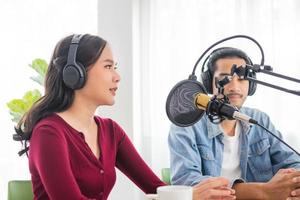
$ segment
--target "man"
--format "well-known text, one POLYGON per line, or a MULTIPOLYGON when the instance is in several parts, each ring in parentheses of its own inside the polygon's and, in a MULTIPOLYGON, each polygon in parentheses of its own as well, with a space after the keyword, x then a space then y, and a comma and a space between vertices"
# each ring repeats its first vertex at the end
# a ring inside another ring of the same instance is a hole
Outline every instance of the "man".
MULTIPOLYGON (((203 116, 197 123, 189 127, 180 127, 173 125, 171 127, 168 141, 171 155, 171 180, 172 184, 194 185, 210 177, 217 177, 222 176, 231 180, 232 186, 236 191, 236 195, 237 199, 286 199, 300 199, 300 178, 300 173, 294 168, 300 168, 300 158, 293 152, 261 128, 257 126, 252 126, 244 122, 233 120, 224 120, 219 124, 215 124, 210 121, 207 116, 203 116)), ((231 104, 239 108, 241 112, 251 117, 280 137, 282 136, 275 128, 266 114, 256 109, 242 107, 248 95, 254 94, 256 88, 256 84, 247 80, 240 79, 238 75, 231 76, 232 65, 243 66, 247 64, 252 64, 250 58, 242 51, 238 49, 229 47, 224 47, 215 50, 208 58, 207 67, 207 71, 202 73, 202 77, 203 83, 208 92, 217 95, 225 95, 231 104), (216 82, 227 76, 230 81, 221 89, 216 87, 216 82), (224 94, 217 94, 221 92, 224 94)), ((250 75, 255 78, 255 74, 250 75)))

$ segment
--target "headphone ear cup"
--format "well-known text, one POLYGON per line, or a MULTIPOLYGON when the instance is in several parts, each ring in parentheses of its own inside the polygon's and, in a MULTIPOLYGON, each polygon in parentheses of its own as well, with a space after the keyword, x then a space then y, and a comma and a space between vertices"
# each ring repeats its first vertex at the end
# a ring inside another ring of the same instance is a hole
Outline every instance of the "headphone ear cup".
MULTIPOLYGON (((249 81, 249 83, 248 96, 252 96, 255 92, 257 87, 257 83, 253 82, 254 81, 249 81)), ((250 71, 249 77, 256 79, 256 73, 252 71, 251 73, 250 71)), ((251 64, 249 65, 253 66, 253 63, 251 59, 249 59, 251 58, 247 56, 246 59, 247 57, 247 64, 251 64)))
MULTIPOLYGON (((248 96, 252 96, 255 92, 257 87, 257 83, 253 82, 254 81, 249 81, 249 83, 248 96)), ((256 79, 256 73, 255 72, 251 72, 251 74, 249 74, 250 77, 256 79)))
POLYGON ((67 65, 65 66, 63 70, 63 80, 65 85, 69 88, 74 90, 82 88, 84 86, 86 79, 86 70, 84 66, 81 63, 77 62, 75 63, 77 64, 67 65))
POLYGON ((201 76, 202 82, 208 94, 212 94, 212 78, 210 73, 208 69, 207 71, 202 72, 201 76))

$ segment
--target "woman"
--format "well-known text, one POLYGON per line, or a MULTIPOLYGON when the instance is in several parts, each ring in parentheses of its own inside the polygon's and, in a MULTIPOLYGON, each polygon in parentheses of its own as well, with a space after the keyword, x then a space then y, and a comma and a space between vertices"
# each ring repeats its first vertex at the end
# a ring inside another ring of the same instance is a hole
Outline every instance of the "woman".
MULTIPOLYGON (((29 167, 32 179, 34 199, 76 200, 89 199, 107 199, 116 179, 115 166, 118 168, 146 193, 156 193, 156 188, 165 184, 155 175, 138 154, 123 129, 113 120, 93 115, 99 105, 113 105, 120 80, 120 76, 116 70, 116 64, 109 46, 101 37, 85 34, 87 35, 72 35, 60 40, 55 49, 47 71, 45 83, 45 94, 30 110, 19 123, 16 130, 19 136, 26 141, 30 141, 29 162, 29 167)), ((199 196, 224 197, 233 198, 234 191, 226 188, 227 180, 221 178, 215 179, 209 184, 200 184, 194 187, 194 196, 197 200, 199 196)))

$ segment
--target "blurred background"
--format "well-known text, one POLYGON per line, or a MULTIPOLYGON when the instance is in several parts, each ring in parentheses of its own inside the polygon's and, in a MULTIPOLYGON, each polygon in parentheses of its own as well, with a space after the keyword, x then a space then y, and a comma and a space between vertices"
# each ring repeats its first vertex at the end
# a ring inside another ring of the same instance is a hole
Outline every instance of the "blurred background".
MULTIPOLYGON (((7 193, 7 181, 15 179, 30 179, 27 156, 19 157, 17 153, 22 145, 13 141, 14 124, 11 119, 6 103, 15 98, 22 98, 25 91, 42 87, 28 78, 35 73, 28 65, 34 58, 42 58, 49 61, 55 45, 61 38, 74 33, 87 33, 96 34, 107 40, 111 45, 118 64, 122 80, 117 95, 116 104, 112 107, 99 107, 98 115, 112 118, 118 122, 125 130, 142 156, 159 177, 161 168, 169 166, 169 155, 167 139, 170 122, 166 116, 165 107, 166 98, 170 90, 177 82, 188 78, 196 61, 205 49, 213 43, 223 38, 237 34, 244 34, 255 38, 263 47, 265 54, 265 64, 271 65, 275 72, 300 79, 300 1, 296 0, 189 0, 71 0, 25 0, 0 0, 0 17, 1 35, 0 55, 2 62, 1 66, 0 91, 0 124, 1 128, 0 151, 0 199, 6 199, 7 193)), ((274 124, 282 133, 285 140, 296 149, 300 151, 299 123, 300 97, 263 86, 259 85, 255 95, 248 98, 246 105, 257 108, 269 114, 274 124)), ((138 200, 143 198, 142 192, 122 174, 118 173, 117 182, 109 199, 113 200, 126 199, 138 200)), ((218 46, 233 46, 246 51, 254 63, 260 63, 260 53, 257 47, 251 41, 244 39, 236 39, 224 43, 218 46)), ((299 91, 300 85, 267 76, 263 76, 259 74, 258 79, 299 91)), ((201 65, 197 68, 197 76, 200 77, 201 65)))

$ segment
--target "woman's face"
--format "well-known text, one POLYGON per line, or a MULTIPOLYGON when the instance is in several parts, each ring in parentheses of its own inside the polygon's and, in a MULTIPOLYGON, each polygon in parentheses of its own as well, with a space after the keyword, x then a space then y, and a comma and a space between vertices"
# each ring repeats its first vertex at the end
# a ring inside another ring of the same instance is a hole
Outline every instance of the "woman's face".
POLYGON ((113 57, 111 49, 107 43, 103 50, 101 55, 98 59, 95 64, 89 66, 87 73, 87 79, 85 85, 82 89, 78 90, 78 94, 81 94, 88 101, 93 104, 97 105, 113 105, 115 101, 114 99, 116 92, 118 88, 118 84, 120 80, 120 76, 116 70, 116 64, 113 57))

